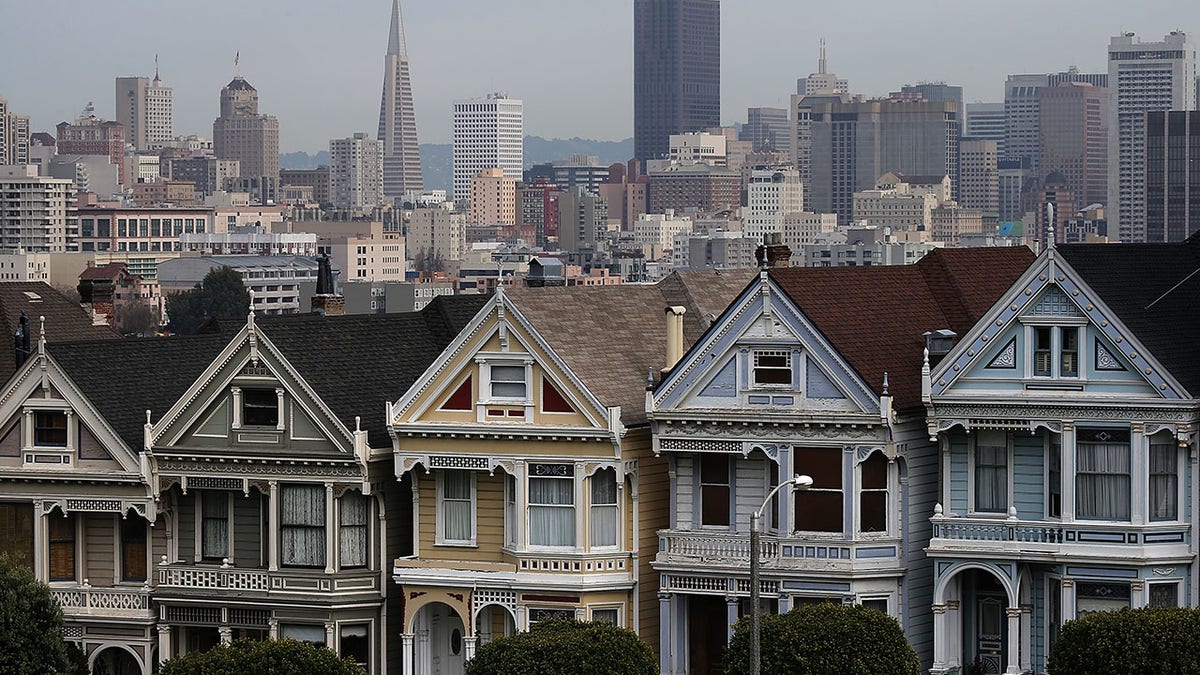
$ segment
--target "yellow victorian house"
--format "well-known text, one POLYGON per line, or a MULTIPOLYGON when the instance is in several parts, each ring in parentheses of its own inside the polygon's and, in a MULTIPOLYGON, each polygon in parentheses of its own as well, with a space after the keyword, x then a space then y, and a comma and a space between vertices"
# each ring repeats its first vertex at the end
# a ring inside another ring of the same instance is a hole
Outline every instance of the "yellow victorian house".
POLYGON ((478 645, 553 617, 608 621, 637 631, 651 646, 658 647, 658 575, 650 566, 658 550, 657 533, 669 520, 669 485, 665 460, 654 457, 645 410, 646 383, 672 364, 745 285, 753 271, 677 274, 651 287, 519 288, 499 292, 387 413, 400 489, 411 490, 413 520, 411 554, 396 559, 393 579, 402 589, 403 674, 459 673, 478 645))

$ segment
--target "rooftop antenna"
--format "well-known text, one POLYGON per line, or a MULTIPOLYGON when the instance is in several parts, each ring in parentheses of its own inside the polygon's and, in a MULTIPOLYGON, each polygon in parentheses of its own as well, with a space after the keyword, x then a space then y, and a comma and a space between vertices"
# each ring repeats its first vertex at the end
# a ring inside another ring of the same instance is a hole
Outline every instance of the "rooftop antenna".
POLYGON ((160 83, 161 81, 159 75, 159 56, 156 52, 155 57, 155 70, 154 83, 160 83))
POLYGON ((819 68, 818 70, 819 74, 827 74, 826 46, 825 38, 820 38, 820 45, 819 68))
POLYGON ((239 65, 240 61, 240 49, 235 54, 235 77, 240 77, 240 69, 239 65))

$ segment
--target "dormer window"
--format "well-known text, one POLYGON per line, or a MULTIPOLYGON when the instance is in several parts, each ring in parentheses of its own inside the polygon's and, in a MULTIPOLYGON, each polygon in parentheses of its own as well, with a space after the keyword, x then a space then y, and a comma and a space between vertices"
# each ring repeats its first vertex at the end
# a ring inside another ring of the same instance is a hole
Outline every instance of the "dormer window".
POLYGON ((1079 378, 1079 327, 1071 326, 1034 326, 1031 328, 1033 347, 1033 377, 1079 378))
POLYGON ((526 368, 522 365, 493 365, 490 369, 491 399, 511 399, 524 401, 527 397, 528 387, 526 377, 526 368))
POLYGON ((67 447, 68 443, 67 422, 67 416, 65 412, 59 411, 36 411, 34 415, 34 445, 40 447, 67 447))
POLYGON ((248 426, 258 426, 277 427, 279 419, 279 409, 278 398, 275 390, 265 389, 248 389, 242 389, 242 401, 243 425, 248 426))
POLYGON ((753 352, 753 384, 758 385, 776 386, 792 384, 792 356, 791 351, 777 350, 753 352))

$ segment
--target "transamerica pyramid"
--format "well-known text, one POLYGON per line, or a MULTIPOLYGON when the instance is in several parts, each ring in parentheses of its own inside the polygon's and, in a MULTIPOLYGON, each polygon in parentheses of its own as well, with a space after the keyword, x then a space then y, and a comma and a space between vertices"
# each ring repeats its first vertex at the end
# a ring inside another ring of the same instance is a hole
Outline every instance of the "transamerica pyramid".
POLYGON ((420 192, 423 186, 415 115, 409 67, 399 0, 393 0, 388 49, 385 58, 385 68, 379 122, 378 139, 383 143, 383 191, 386 198, 402 197, 406 191, 420 192))

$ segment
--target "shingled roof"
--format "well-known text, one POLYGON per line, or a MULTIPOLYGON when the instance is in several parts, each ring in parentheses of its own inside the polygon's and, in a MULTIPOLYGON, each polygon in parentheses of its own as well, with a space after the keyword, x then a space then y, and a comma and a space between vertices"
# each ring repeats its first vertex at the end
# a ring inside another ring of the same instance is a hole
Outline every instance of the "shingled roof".
MULTIPOLYGON (((305 315, 260 316, 255 319, 260 332, 272 342, 349 430, 354 428, 357 415, 372 447, 389 446, 384 416, 385 404, 400 397, 488 301, 484 296, 437 297, 420 313, 335 316, 305 315)), ((149 408, 156 422, 198 378, 236 333, 228 328, 220 333, 200 336, 69 343, 49 346, 49 353, 134 451, 142 450, 145 411, 149 408)))
POLYGON ((506 291, 518 309, 604 406, 621 406, 621 420, 627 427, 646 423, 644 396, 648 373, 657 374, 666 365, 666 307, 680 305, 687 309, 684 318, 685 349, 701 337, 714 317, 719 316, 757 273, 756 269, 674 273, 658 284, 578 287, 516 288, 506 291))
POLYGON ((914 265, 824 268, 772 268, 770 276, 876 393, 880 395, 885 371, 887 375, 897 410, 921 406, 921 368, 925 332, 948 328, 964 336, 1026 270, 1035 257, 1027 247, 1001 248, 936 249, 914 265))
POLYGON ((1124 244, 1116 245, 1082 244, 1057 246, 1057 252, 1150 352, 1192 396, 1200 396, 1200 352, 1195 348, 1200 342, 1200 235, 1194 235, 1184 243, 1124 244))
POLYGON ((30 349, 36 349, 40 327, 38 318, 44 316, 47 343, 52 343, 85 340, 113 340, 121 338, 118 332, 106 325, 93 325, 91 317, 80 305, 72 301, 44 282, 0 282, 0 311, 7 340, 0 348, 0 379, 7 381, 17 368, 11 336, 16 332, 22 312, 27 316, 31 330, 30 349))

